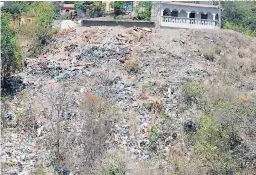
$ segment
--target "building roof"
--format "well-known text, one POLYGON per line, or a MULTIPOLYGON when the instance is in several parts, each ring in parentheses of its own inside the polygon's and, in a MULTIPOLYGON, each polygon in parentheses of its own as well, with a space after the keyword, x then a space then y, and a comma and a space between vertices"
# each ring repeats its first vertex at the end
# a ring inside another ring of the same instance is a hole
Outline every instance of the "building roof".
POLYGON ((74 4, 63 4, 63 8, 66 9, 74 9, 74 4))
POLYGON ((201 7, 214 8, 218 8, 218 6, 213 5, 201 4, 189 3, 177 2, 173 2, 163 1, 160 3, 166 4, 177 5, 186 6, 201 7))

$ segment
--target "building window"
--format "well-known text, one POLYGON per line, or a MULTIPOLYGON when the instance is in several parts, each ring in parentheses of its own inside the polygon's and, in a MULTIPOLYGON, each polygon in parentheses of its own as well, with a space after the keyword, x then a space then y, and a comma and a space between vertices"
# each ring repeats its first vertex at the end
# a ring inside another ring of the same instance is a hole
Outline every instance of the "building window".
POLYGON ((201 13, 201 19, 208 19, 208 14, 205 14, 201 13))
POLYGON ((178 11, 175 10, 171 12, 171 16, 178 17, 178 11))
POLYGON ((171 16, 171 14, 170 9, 166 8, 163 12, 163 16, 171 16))
POLYGON ((195 13, 191 12, 193 13, 190 13, 189 18, 195 18, 195 13))
POLYGON ((219 16, 218 18, 218 13, 215 18, 215 20, 218 20, 219 16))

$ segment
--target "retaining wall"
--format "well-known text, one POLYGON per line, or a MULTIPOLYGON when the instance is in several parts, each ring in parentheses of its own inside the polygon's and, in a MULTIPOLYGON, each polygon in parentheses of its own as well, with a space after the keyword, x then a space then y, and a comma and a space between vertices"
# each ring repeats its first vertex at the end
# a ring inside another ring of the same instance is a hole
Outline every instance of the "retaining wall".
POLYGON ((97 20, 89 19, 85 19, 81 21, 81 26, 87 26, 85 27, 96 26, 119 26, 128 27, 132 27, 136 26, 137 27, 154 27, 155 25, 155 23, 150 21, 133 21, 117 20, 97 20))

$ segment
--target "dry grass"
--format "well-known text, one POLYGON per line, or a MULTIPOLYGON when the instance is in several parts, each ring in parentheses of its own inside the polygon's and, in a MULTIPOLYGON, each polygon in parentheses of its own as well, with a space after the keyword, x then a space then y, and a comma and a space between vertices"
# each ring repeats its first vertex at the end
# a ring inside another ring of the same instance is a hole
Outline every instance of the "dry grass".
POLYGON ((98 96, 97 96, 92 93, 87 93, 89 92, 85 93, 84 98, 84 102, 87 108, 93 110, 95 110, 99 111, 100 110, 102 105, 103 99, 98 96))
POLYGON ((135 74, 139 72, 139 63, 137 59, 133 58, 129 59, 126 61, 124 65, 126 70, 130 73, 135 73, 135 74))
POLYGON ((92 175, 144 175, 167 175, 159 162, 155 161, 155 162, 144 160, 145 161, 142 160, 137 162, 133 159, 131 157, 128 153, 122 152, 118 150, 109 150, 103 157, 103 158, 97 160, 95 164, 94 168, 92 168, 92 175))

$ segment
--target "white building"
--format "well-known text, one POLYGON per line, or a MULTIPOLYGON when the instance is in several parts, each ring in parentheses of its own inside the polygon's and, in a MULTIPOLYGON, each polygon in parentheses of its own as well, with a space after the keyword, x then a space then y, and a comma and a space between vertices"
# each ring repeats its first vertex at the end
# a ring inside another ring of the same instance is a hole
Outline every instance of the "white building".
POLYGON ((0 1, 0 8, 4 6, 4 2, 2 1, 0 1))
POLYGON ((209 29, 217 29, 219 28, 218 19, 218 10, 219 12, 218 6, 213 5, 201 4, 190 3, 174 2, 161 2, 160 5, 160 11, 161 15, 159 21, 160 19, 160 26, 162 27, 183 28, 190 28, 209 29))

